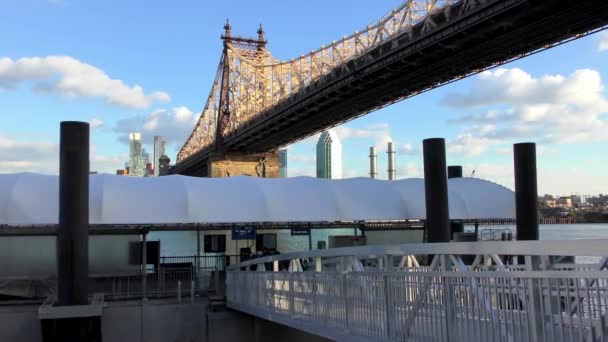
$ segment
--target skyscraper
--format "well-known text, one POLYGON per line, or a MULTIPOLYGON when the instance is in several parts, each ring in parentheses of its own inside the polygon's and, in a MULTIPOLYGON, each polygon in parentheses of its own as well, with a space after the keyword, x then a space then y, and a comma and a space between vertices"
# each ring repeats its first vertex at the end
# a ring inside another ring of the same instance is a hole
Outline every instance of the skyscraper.
POLYGON ((287 178, 287 149, 283 149, 278 151, 280 167, 279 171, 280 175, 280 178, 287 178))
POLYGON ((145 174, 145 165, 143 160, 142 149, 142 137, 141 133, 130 133, 129 136, 130 149, 129 160, 129 175, 143 177, 145 174))
POLYGON ((342 152, 341 144, 335 131, 329 130, 322 133, 317 143, 316 159, 317 169, 317 178, 340 179, 342 178, 342 160, 341 156, 342 152))
POLYGON ((152 162, 154 167, 154 176, 159 176, 160 166, 160 165, 159 161, 161 156, 165 154, 165 142, 161 136, 155 136, 154 139, 154 158, 152 162))

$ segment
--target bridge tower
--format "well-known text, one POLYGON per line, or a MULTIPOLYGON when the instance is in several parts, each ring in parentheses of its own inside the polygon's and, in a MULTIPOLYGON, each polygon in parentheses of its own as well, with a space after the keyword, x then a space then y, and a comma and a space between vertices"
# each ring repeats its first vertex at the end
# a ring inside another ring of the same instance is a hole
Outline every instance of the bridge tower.
MULTIPOLYGON (((249 153, 227 149, 224 143, 224 136, 243 120, 239 115, 241 107, 251 106, 251 103, 244 103, 234 94, 249 91, 238 86, 236 79, 251 76, 244 71, 243 59, 253 63, 263 63, 270 55, 266 48, 267 43, 262 25, 259 26, 257 38, 246 38, 231 35, 231 23, 227 20, 224 26, 224 34, 220 37, 223 41, 223 51, 213 88, 205 109, 201 115, 203 119, 207 116, 207 125, 204 136, 199 136, 202 145, 210 145, 210 152, 204 158, 206 162, 198 163, 199 167, 194 170, 174 172, 181 174, 193 176, 218 178, 244 175, 268 178, 280 178, 280 164, 278 151, 259 153, 249 153)), ((261 81, 255 82, 257 78, 263 78, 263 75, 253 75, 254 87, 261 89, 265 86, 261 81)))

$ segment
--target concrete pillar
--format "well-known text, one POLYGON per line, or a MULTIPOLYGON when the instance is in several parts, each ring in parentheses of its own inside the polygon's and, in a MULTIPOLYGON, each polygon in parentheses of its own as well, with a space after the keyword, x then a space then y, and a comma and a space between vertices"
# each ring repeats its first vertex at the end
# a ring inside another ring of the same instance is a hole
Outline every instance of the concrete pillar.
POLYGON ((514 145, 514 163, 516 214, 516 240, 539 240, 538 208, 537 181, 536 156, 536 149, 534 143, 520 143, 514 145))
MULTIPOLYGON (((456 220, 452 220, 454 221, 450 221, 450 228, 451 232, 450 235, 452 240, 454 240, 454 233, 463 233, 464 231, 464 224, 462 221, 456 220)), ((462 166, 456 165, 451 165, 453 166, 448 166, 447 171, 447 175, 448 179, 455 178, 462 178, 462 166)))
POLYGON ((72 305, 88 305, 88 241, 89 205, 89 124, 85 122, 75 122, 67 121, 60 124, 60 163, 59 186, 59 228, 57 238, 57 306, 72 305))
POLYGON ((432 138, 423 140, 424 175, 425 189, 426 219, 426 225, 428 242, 450 242, 448 194, 446 167, 446 159, 445 140, 442 138, 432 138))

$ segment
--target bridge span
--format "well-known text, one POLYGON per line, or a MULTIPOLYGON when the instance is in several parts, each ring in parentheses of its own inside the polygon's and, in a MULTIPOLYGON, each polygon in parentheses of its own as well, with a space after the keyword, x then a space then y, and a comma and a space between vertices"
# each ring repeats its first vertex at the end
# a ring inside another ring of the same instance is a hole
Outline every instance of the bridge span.
POLYGON ((608 240, 562 241, 470 242, 354 247, 270 256, 246 261, 229 268, 227 275, 227 304, 230 308, 323 337, 340 341, 606 341, 608 337, 608 254, 605 247, 608 240))
POLYGON ((278 176, 277 159, 273 152, 280 147, 422 92, 597 31, 608 25, 608 2, 601 0, 572 1, 548 0, 408 0, 375 23, 349 36, 289 61, 279 61, 267 50, 264 30, 260 26, 257 39, 236 37, 231 34, 231 25, 227 23, 222 37, 224 45, 215 80, 203 111, 192 133, 178 154, 173 173, 203 176, 224 176, 245 173, 268 177, 278 176), (237 164, 253 163, 249 170, 227 171, 222 159, 237 164))

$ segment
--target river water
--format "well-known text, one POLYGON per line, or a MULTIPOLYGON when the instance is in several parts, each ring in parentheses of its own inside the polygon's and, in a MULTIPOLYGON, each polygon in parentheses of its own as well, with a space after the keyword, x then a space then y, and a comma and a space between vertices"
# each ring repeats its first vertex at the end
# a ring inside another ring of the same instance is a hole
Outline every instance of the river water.
MULTIPOLYGON (((587 239, 608 239, 608 224, 553 224, 549 225, 540 225, 540 240, 564 240, 587 239)), ((149 240, 161 240, 161 255, 166 256, 173 256, 192 255, 196 254, 196 232, 154 232, 149 235, 149 240)), ((281 231, 273 231, 277 236, 277 244, 281 253, 292 252, 302 250, 308 250, 308 236, 291 236, 289 229, 281 231)), ((353 229, 323 229, 313 230, 312 235, 313 248, 317 247, 317 241, 327 241, 329 235, 353 235, 353 229)), ((515 226, 480 226, 480 229, 489 228, 510 228, 515 235, 515 226)), ((466 229, 469 230, 473 227, 467 226, 466 229)), ((243 248, 246 242, 241 242, 243 248)), ((229 235, 226 239, 230 239, 229 235)))

